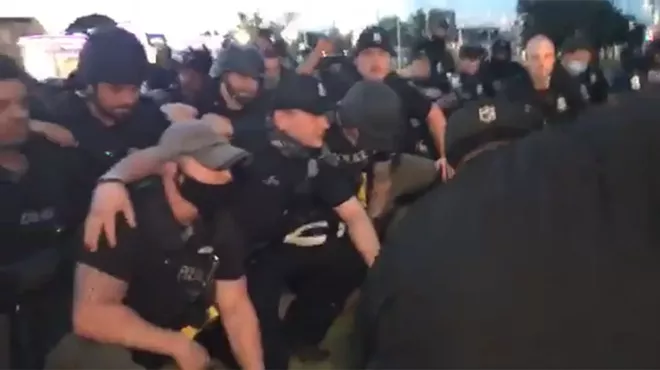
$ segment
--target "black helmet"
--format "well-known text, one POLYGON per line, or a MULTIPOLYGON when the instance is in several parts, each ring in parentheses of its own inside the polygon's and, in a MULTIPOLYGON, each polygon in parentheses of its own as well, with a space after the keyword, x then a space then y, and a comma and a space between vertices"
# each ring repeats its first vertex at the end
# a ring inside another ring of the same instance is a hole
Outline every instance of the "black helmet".
POLYGON ((209 49, 204 46, 200 49, 194 49, 191 47, 180 54, 175 58, 179 68, 188 69, 192 70, 205 75, 210 73, 213 62, 213 58, 209 49))
POLYGON ((499 40, 494 41, 492 45, 491 46, 491 55, 496 54, 502 54, 511 55, 512 51, 511 43, 509 41, 501 39, 497 39, 499 40))
POLYGON ((462 45, 459 49, 458 55, 460 59, 479 60, 483 58, 486 53, 486 51, 482 46, 478 45, 462 45))
POLYGON ((79 55, 77 73, 80 82, 86 86, 101 83, 105 83, 121 85, 141 85, 147 76, 149 65, 144 47, 135 35, 124 29, 115 27, 100 30, 89 36, 79 55))
POLYGON ((232 72, 251 77, 259 80, 262 79, 265 72, 265 67, 262 55, 256 48, 249 46, 229 45, 219 56, 212 67, 210 73, 213 78, 221 78, 225 73, 232 72))

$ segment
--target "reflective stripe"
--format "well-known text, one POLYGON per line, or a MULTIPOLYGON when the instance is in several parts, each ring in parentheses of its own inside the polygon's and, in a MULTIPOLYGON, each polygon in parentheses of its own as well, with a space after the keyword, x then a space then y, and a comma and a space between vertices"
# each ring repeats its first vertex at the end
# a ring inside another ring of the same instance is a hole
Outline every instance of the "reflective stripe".
MULTIPOLYGON (((316 221, 310 223, 304 224, 285 236, 284 243, 300 247, 318 247, 324 245, 327 241, 328 237, 326 233, 322 233, 321 235, 311 236, 304 236, 303 233, 316 229, 328 229, 329 225, 328 221, 316 221)), ((345 223, 339 223, 336 234, 337 238, 343 237, 346 231, 345 223)))

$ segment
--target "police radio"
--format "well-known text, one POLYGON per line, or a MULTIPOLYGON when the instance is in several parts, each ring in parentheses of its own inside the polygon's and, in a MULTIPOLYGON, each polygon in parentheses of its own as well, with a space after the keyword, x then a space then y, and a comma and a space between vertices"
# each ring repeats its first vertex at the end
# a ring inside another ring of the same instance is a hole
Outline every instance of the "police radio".
POLYGON ((213 304, 208 304, 210 300, 209 295, 214 292, 214 285, 213 284, 215 272, 219 266, 219 258, 213 254, 210 256, 211 262, 211 267, 203 280, 190 279, 185 284, 184 288, 188 299, 190 303, 191 309, 188 313, 188 321, 190 324, 180 330, 188 338, 192 339, 211 323, 216 321, 219 316, 219 312, 213 304))

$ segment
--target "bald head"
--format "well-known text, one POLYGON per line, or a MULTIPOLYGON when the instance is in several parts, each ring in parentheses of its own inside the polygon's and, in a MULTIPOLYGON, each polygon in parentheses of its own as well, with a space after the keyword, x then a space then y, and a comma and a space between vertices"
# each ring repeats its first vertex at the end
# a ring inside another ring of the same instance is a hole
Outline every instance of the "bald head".
POLYGON ((529 39, 526 45, 526 49, 527 53, 533 52, 537 52, 540 50, 551 50, 554 54, 555 48, 554 44, 546 35, 539 34, 529 39))
POLYGON ((533 80, 538 83, 548 81, 554 67, 555 61, 555 47, 553 42, 545 35, 536 35, 529 40, 526 45, 526 60, 525 64, 528 71, 533 80))

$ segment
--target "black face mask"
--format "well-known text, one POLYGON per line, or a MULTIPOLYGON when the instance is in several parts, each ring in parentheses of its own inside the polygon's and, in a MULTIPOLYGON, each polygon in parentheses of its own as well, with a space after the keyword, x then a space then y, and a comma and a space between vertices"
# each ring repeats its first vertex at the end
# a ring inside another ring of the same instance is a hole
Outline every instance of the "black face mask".
POLYGON ((205 184, 184 175, 183 180, 179 186, 179 190, 182 197, 194 205, 198 210, 201 216, 205 217, 213 215, 216 210, 224 204, 226 204, 227 197, 226 195, 230 187, 228 184, 216 185, 205 184))

